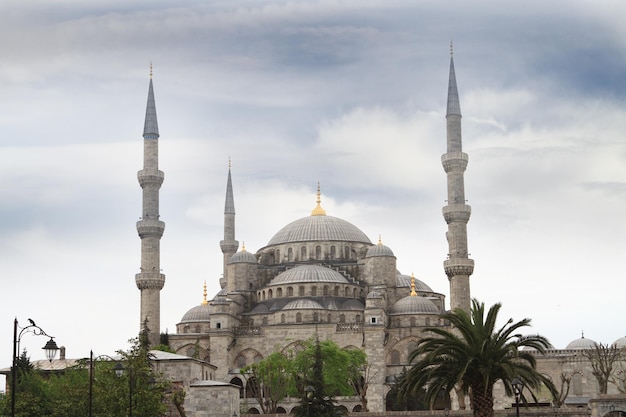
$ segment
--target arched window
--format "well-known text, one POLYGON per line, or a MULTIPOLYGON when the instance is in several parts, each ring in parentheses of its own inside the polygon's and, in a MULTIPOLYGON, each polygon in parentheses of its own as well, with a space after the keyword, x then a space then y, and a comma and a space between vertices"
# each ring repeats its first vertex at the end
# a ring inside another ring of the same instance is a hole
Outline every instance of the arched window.
POLYGON ((360 323, 362 320, 361 316, 358 313, 355 318, 355 322, 358 323, 360 323))
POLYGON ((286 318, 285 315, 286 314, 281 314, 281 323, 285 323, 286 318))
POLYGON ((307 251, 306 246, 302 246, 301 249, 301 261, 305 261, 307 258, 307 251))
POLYGON ((235 377, 229 382, 233 385, 235 385, 239 387, 240 391, 240 398, 243 398, 244 394, 243 385, 243 383, 241 379, 237 377, 235 377))
POLYGON ((312 286, 311 290, 311 294, 312 296, 316 296, 317 294, 317 288, 316 286, 312 286))
POLYGON ((334 296, 339 296, 340 288, 339 286, 335 286, 334 291, 334 296))
POLYGON ((425 326, 430 326, 430 319, 431 318, 427 317, 425 319, 425 326))
POLYGON ((290 248, 288 248, 288 262, 293 262, 293 250, 290 246, 290 248))
POLYGON ((316 246, 315 250, 316 252, 316 260, 321 260, 322 256, 321 255, 321 246, 316 246))
POLYGON ((277 248, 275 256, 276 260, 276 263, 282 263, 282 260, 280 256, 280 250, 278 249, 277 248))
POLYGON ((246 359, 243 355, 239 355, 236 359, 236 368, 244 368, 246 365, 246 359))
POLYGON ((339 318, 339 322, 341 323, 345 323, 345 314, 340 314, 339 318))
POLYGON ((262 323, 263 325, 267 325, 268 323, 268 317, 266 316, 265 315, 262 319, 262 323))
POLYGON ((268 291, 268 299, 272 299, 273 297, 273 291, 274 290, 270 289, 268 291))
POLYGON ((330 247, 330 259, 332 259, 334 260, 336 256, 336 249, 334 245, 330 247))
POLYGON ((400 354, 397 350, 393 350, 391 353, 391 359, 390 361, 392 365, 399 365, 400 363, 400 354))
POLYGON ((297 314, 296 312, 296 321, 297 323, 301 323, 302 321, 302 313, 298 312, 297 314))
POLYGON ((347 297, 351 296, 350 295, 350 289, 347 287, 345 287, 344 294, 347 297))
POLYGON ((344 258, 345 260, 349 260, 350 258, 350 250, 349 246, 345 246, 344 249, 344 258))
POLYGON ((410 325, 411 327, 415 327, 416 325, 416 319, 415 317, 411 317, 410 320, 410 325))
POLYGON ((357 298, 358 292, 357 294, 357 290, 355 287, 352 292, 353 293, 353 297, 356 298, 357 298))
POLYGON ((304 286, 299 286, 298 291, 298 296, 304 296, 305 294, 305 290, 304 286))
POLYGON ((201 333, 201 327, 199 324, 195 326, 195 333, 201 333))
POLYGON ((293 295, 293 287, 287 287, 287 295, 288 297, 292 297, 293 295))
POLYGON ((282 288, 278 288, 277 291, 277 295, 276 293, 277 298, 283 297, 282 296, 282 288))
POLYGON ((318 322, 319 320, 319 313, 317 312, 315 312, 313 316, 313 320, 314 322, 318 322))
POLYGON ((329 292, 329 288, 326 284, 323 288, 323 295, 326 296, 330 295, 329 292))
POLYGON ((328 313, 327 318, 327 322, 330 323, 331 323, 332 319, 331 315, 332 314, 328 313))

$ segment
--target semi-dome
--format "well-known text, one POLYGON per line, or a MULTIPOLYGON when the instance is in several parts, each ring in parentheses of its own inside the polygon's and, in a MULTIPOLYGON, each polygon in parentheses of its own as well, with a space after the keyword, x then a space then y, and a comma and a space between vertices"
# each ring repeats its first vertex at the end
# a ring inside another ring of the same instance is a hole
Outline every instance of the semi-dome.
POLYGON ((366 257, 395 257, 393 251, 387 246, 383 244, 380 236, 377 245, 370 247, 366 253, 366 257))
MULTIPOLYGON (((411 287, 411 283, 412 277, 410 276, 401 274, 398 272, 396 283, 397 287, 411 287)), ((416 291, 423 292, 434 292, 429 286, 419 279, 416 278, 414 279, 416 291)))
POLYGON ((283 310, 289 310, 310 309, 323 309, 322 305, 317 302, 313 300, 307 299, 298 299, 290 302, 283 307, 283 310))
POLYGON ((393 305, 390 311, 390 315, 419 314, 439 314, 440 312, 433 302, 424 297, 408 295, 410 296, 402 298, 393 305))
POLYGON ((355 299, 350 299, 342 303, 341 308, 343 310, 364 310, 364 306, 359 300, 355 299))
POLYGON ((229 263, 257 263, 257 259, 255 255, 245 250, 245 245, 246 244, 242 245, 242 250, 236 253, 230 258, 229 263))
POLYGON ((187 311, 183 316, 180 323, 193 322, 206 322, 210 321, 210 306, 204 303, 194 307, 187 311))
POLYGON ((343 275, 336 271, 329 268, 318 265, 301 265, 283 272, 275 277, 270 283, 270 286, 279 285, 301 283, 334 283, 349 284, 348 280, 343 275))
POLYGON ((580 338, 576 339, 569 343, 566 347, 566 349, 594 349, 597 344, 596 342, 590 339, 585 338, 583 334, 580 338))

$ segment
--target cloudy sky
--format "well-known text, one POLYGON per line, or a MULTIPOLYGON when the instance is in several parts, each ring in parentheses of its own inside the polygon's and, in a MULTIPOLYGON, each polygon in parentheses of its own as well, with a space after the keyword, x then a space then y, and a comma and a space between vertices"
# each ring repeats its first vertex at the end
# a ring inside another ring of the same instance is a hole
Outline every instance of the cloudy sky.
MULTIPOLYGON (((476 262, 471 295, 490 305, 501 301, 503 318, 532 318, 532 333, 544 334, 560 349, 581 335, 606 344, 626 335, 624 288, 626 177, 626 26, 624 1, 373 1, 353 0, 89 2, 66 0, 6 1, 0 3, 0 266, 2 282, 0 368, 10 365, 12 321, 16 316, 24 326, 29 316, 67 348, 68 358, 110 353, 124 348, 139 328, 139 294, 133 278, 140 266, 140 243, 135 227, 141 211, 141 191, 135 175, 142 166, 142 134, 151 62, 161 139, 160 168, 166 173, 161 193, 161 219, 167 223, 160 256, 167 282, 161 296, 162 328, 172 333, 184 312, 201 302, 205 279, 211 296, 219 290, 223 210, 228 161, 231 157, 237 219, 237 238, 252 252, 264 246, 278 229, 313 210, 318 180, 322 188, 322 204, 328 213, 356 224, 375 242, 379 236, 396 254, 401 272, 415 275, 438 292, 450 293, 442 265, 448 251, 441 208, 446 204, 446 179, 439 158, 445 151, 445 104, 452 39, 463 118, 463 142, 471 161, 466 172, 466 194, 473 211, 468 227, 470 255, 476 262)), ((44 339, 25 335, 21 345, 40 360, 44 339)))

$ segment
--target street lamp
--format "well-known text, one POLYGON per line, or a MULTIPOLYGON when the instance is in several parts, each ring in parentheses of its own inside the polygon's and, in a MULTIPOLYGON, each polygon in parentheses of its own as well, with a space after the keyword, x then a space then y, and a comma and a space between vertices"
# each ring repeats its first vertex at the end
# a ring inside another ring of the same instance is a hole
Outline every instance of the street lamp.
MULTIPOLYGON (((133 400, 132 402, 133 394, 133 378, 132 367, 130 366, 128 367, 129 383, 129 412, 128 417, 132 417, 132 410, 133 400)), ((123 365, 122 364, 118 362, 114 368, 114 370, 117 376, 120 377, 123 375, 125 370, 123 365)))
POLYGON ((516 378, 514 378, 511 382, 511 383, 515 397, 516 407, 516 417, 519 417, 519 405, 520 395, 523 388, 523 384, 520 379, 516 378))
MULTIPOLYGON (((100 355, 93 359, 93 352, 91 349, 90 353, 89 370, 89 417, 92 417, 93 391, 94 369, 94 361, 96 361, 100 358, 103 357, 107 358, 112 361, 116 360, 111 357, 107 355, 100 355)), ((120 362, 117 362, 116 366, 113 368, 117 377, 121 377, 123 373, 123 367, 120 362)))
POLYGON ((307 386, 306 386, 304 390, 306 394, 307 400, 307 415, 310 417, 310 411, 312 403, 312 397, 315 390, 314 386, 309 385, 307 386))
POLYGON ((25 333, 31 333, 37 336, 44 336, 50 338, 44 347, 46 358, 51 362, 59 349, 53 337, 49 335, 42 329, 34 323, 33 319, 28 319, 30 324, 23 328, 19 326, 17 318, 15 318, 14 323, 13 346, 12 371, 11 390, 11 417, 15 417, 15 396, 17 389, 17 383, 16 381, 18 354, 21 338, 25 333), (18 335, 18 328, 21 329, 18 335))

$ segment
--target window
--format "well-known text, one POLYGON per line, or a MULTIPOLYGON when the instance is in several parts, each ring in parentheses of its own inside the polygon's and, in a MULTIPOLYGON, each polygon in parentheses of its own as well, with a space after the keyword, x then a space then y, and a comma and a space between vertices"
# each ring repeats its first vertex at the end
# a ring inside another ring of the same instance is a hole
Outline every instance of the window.
POLYGON ((288 262, 293 262, 293 250, 290 246, 290 248, 288 248, 288 262))
POLYGON ((286 320, 285 314, 281 314, 281 323, 285 323, 285 318, 286 320))
POLYGON ((319 260, 321 259, 321 248, 320 246, 316 246, 315 251, 316 249, 316 259, 319 260))
POLYGON ((314 285, 311 289, 311 294, 312 296, 316 296, 317 294, 317 287, 315 286, 314 285))
POLYGON ((370 319, 371 324, 376 324, 377 322, 377 318, 375 317, 371 317, 371 321, 370 319))
POLYGON ((340 314, 339 318, 339 322, 341 323, 345 323, 345 314, 340 314))
POLYGON ((297 323, 301 323, 302 321, 302 313, 298 312, 296 315, 296 321, 297 323))
POLYGON ((288 297, 292 297, 293 295, 293 287, 287 287, 287 295, 288 297))
POLYGON ((335 259, 336 255, 336 249, 334 245, 330 247, 330 259, 335 259))
POLYGON ((299 286, 298 291, 298 295, 300 296, 304 296, 305 294, 305 290, 304 286, 299 286))
POLYGON ((279 297, 277 298, 282 297, 282 288, 278 288, 277 291, 277 297, 279 297))
POLYGON ((307 258, 307 251, 306 246, 302 246, 301 249, 301 261, 305 261, 307 258))

